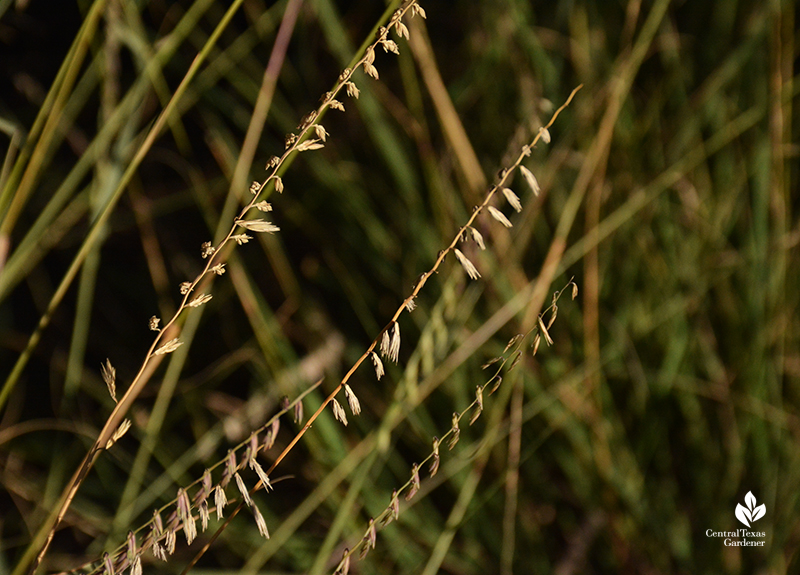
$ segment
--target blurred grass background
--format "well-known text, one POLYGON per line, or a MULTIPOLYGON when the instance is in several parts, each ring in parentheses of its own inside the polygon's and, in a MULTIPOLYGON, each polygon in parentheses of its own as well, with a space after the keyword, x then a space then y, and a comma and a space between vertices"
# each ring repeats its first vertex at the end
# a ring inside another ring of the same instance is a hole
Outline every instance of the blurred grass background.
MULTIPOLYGON (((403 316, 401 360, 379 383, 365 367, 350 382, 365 409, 346 429, 324 414, 275 474, 286 477, 273 493, 256 497, 273 536, 265 543, 250 518, 238 517, 192 572, 324 573, 332 571, 345 547, 352 547, 421 460, 488 377, 481 364, 500 354, 511 336, 529 329, 539 309, 530 288, 550 294, 574 277, 581 291, 574 303, 561 299, 552 344, 525 358, 486 402, 486 410, 453 450, 442 449, 442 468, 401 511, 400 519, 379 532, 377 546, 351 573, 798 573, 800 469, 798 267, 798 48, 794 2, 528 1, 423 3, 428 19, 410 21, 411 42, 399 41, 400 57, 377 53, 380 81, 357 75, 361 96, 321 121, 331 135, 325 149, 298 157, 283 176, 287 191, 270 197, 281 232, 235 250, 209 304, 184 317, 181 348, 156 372, 131 413, 132 430, 100 460, 79 493, 44 564, 49 571, 72 569, 123 543, 125 536, 279 409, 283 397, 295 397, 325 377, 304 403, 308 415, 355 361, 467 218, 500 167, 511 160, 578 83, 585 86, 552 128, 552 145, 539 145, 526 162, 544 188, 536 199, 518 176, 513 186, 525 206, 509 231, 481 217, 487 252, 462 245, 484 277, 471 283, 454 260, 426 284, 414 312, 403 316), (767 534, 764 548, 727 547, 705 532, 737 529, 734 509, 750 490, 768 511, 753 527, 767 534)), ((210 0, 100 0, 54 3, 0 1, 0 125, 5 156, 0 183, 0 364, 2 368, 0 574, 15 567, 112 408, 98 365, 109 357, 124 391, 152 341, 147 318, 170 316, 178 303, 178 286, 201 270, 200 245, 228 226, 253 179, 359 50, 387 7, 382 2, 244 0, 215 39, 230 5, 210 0), (201 52, 208 55, 178 99, 164 131, 142 157, 146 134, 201 52), (9 378, 43 315, 49 319, 18 378, 9 378), (284 59, 274 48, 282 20, 289 44, 284 59), (275 93, 254 112, 260 89, 275 93)), ((145 564, 145 570, 179 573, 199 548, 181 543, 170 562, 145 564)), ((285 417, 273 457, 299 427, 285 417)))

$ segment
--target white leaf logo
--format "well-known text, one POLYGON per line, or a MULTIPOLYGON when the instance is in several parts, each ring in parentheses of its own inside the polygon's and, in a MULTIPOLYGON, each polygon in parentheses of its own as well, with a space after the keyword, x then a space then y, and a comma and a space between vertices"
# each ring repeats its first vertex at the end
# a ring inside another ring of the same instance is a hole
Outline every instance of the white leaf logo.
POLYGON ((735 512, 737 519, 748 527, 752 527, 751 526, 752 517, 749 510, 744 507, 740 504, 737 504, 735 512))
POLYGON ((756 521, 765 515, 766 511, 765 503, 756 507, 756 499, 752 492, 748 492, 745 498, 746 507, 738 503, 735 512, 736 518, 742 523, 751 528, 751 523, 756 521))

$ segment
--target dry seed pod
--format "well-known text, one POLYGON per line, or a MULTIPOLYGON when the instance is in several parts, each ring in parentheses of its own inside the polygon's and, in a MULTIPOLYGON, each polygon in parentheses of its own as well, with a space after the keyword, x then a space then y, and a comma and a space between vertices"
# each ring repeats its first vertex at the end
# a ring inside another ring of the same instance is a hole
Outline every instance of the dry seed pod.
POLYGON ((280 427, 280 421, 277 417, 272 421, 270 429, 268 429, 264 440, 264 450, 268 450, 272 448, 274 444, 276 438, 280 427))
POLYGON ((399 353, 401 341, 399 323, 395 322, 392 337, 391 345, 389 351, 389 356, 396 364, 399 359, 399 353))
POLYGON ((228 483, 232 478, 237 469, 236 457, 234 451, 229 449, 226 461, 225 468, 221 479, 220 484, 223 488, 227 487, 228 483))
POLYGON ((177 514, 182 524, 184 535, 187 541, 187 544, 191 544, 197 535, 196 525, 195 520, 191 512, 191 508, 188 496, 183 488, 180 488, 178 492, 177 503, 177 514))
POLYGON ((252 507, 253 503, 248 490, 243 480, 237 471, 234 476, 237 486, 242 496, 244 501, 248 507, 252 507))
POLYGON ((471 279, 475 280, 481 277, 481 276, 474 264, 456 247, 454 250, 456 257, 459 261, 466 272, 471 279))
POLYGON ((420 485, 419 469, 417 464, 415 462, 412 467, 411 488, 404 498, 408 501, 412 499, 416 494, 419 491, 420 485))
POLYGON ((393 54, 399 55, 399 48, 397 44, 392 40, 388 39, 384 41, 383 40, 382 45, 385 51, 395 53, 393 54))
POLYGON ((347 82, 345 85, 347 95, 352 98, 359 99, 360 91, 354 82, 347 82))
POLYGON ((523 334, 517 334, 511 338, 507 344, 503 352, 505 354, 510 348, 518 343, 524 336, 523 334))
POLYGON ((302 131, 306 129, 315 120, 317 116, 317 110, 313 110, 308 113, 301 119, 301 123, 297 127, 297 131, 302 131))
POLYGON ((345 548, 343 552, 343 557, 336 571, 335 570, 335 575, 348 575, 350 566, 350 552, 349 548, 345 548))
POLYGON ((393 492, 391 501, 390 506, 391 513, 390 515, 392 519, 397 520, 399 516, 399 500, 396 488, 393 492))
POLYGON ((351 412, 355 415, 359 415, 361 411, 360 403, 358 399, 348 384, 345 383, 344 386, 345 393, 351 412))
POLYGON ((433 437, 433 459, 429 467, 429 472, 431 477, 435 476, 438 471, 439 466, 440 462, 439 445, 440 441, 437 437, 433 437))
POLYGON ((172 528, 168 528, 165 533, 164 543, 164 547, 167 554, 172 555, 175 550, 177 540, 176 533, 172 528))
POLYGON ((203 533, 207 530, 210 518, 210 514, 207 501, 203 501, 199 504, 198 509, 201 521, 201 526, 203 533))
POLYGON ((216 249, 212 245, 210 241, 208 241, 201 244, 201 256, 204 260, 209 257, 215 253, 216 249))
POLYGON ((388 356, 389 350, 391 344, 391 340, 389 332, 391 328, 386 328, 388 329, 384 330, 381 336, 381 342, 379 347, 381 355, 385 357, 388 356))
POLYGON ((552 314, 550 319, 548 322, 547 327, 549 330, 552 326, 557 316, 558 311, 558 307, 554 304, 552 310, 552 314))
POLYGON ((451 430, 452 434, 449 440, 448 446, 451 451, 457 443, 460 437, 459 418, 459 414, 456 412, 454 412, 452 418, 452 425, 451 430))
POLYGON ((255 461, 258 454, 259 448, 259 442, 257 432, 253 431, 250 436, 247 453, 248 455, 247 457, 248 465, 252 466, 255 461))
POLYGON ((261 465, 254 459, 250 463, 251 468, 255 471, 264 487, 266 491, 269 491, 272 487, 271 483, 268 476, 261 465))
POLYGON ((131 425, 131 421, 128 419, 123 419, 122 423, 119 426, 108 441, 106 445, 106 449, 109 449, 127 432, 131 425))
POLYGON ((205 501, 210 494, 212 489, 212 480, 211 473, 209 469, 205 469, 201 482, 201 489, 195 497, 195 500, 199 502, 205 501))
POLYGON ((260 534, 266 539, 270 538, 266 523, 260 511, 256 505, 252 505, 252 510, 256 523, 258 529, 260 534))
POLYGON ((404 25, 400 19, 398 19, 395 24, 395 31, 398 37, 402 38, 409 39, 409 33, 408 28, 404 25))
POLYGON ((382 362, 377 354, 374 351, 369 353, 374 366, 377 379, 380 380, 385 373, 384 367, 382 362))
POLYGON ((539 129, 539 133, 543 142, 546 144, 550 144, 551 140, 551 136, 549 131, 546 127, 542 127, 539 129))
POLYGON ((541 331, 544 336, 545 340, 548 345, 552 345, 553 341, 549 334, 549 333, 543 321, 541 315, 538 319, 538 324, 541 331))
POLYGON ((160 545, 158 541, 153 541, 152 550, 153 556, 165 562, 167 561, 167 555, 165 549, 160 545))
POLYGON ((497 390, 500 386, 502 382, 502 376, 498 375, 494 378, 495 383, 494 383, 490 392, 490 395, 497 391, 497 390))
POLYGON ((492 206, 488 206, 488 210, 494 219, 500 222, 504 226, 508 228, 512 228, 512 224, 502 212, 492 206))
POLYGON ((297 152, 299 152, 315 150, 323 148, 325 145, 318 140, 313 138, 303 142, 295 148, 297 152))
POLYGON ((160 346, 154 353, 154 355, 162 355, 166 354, 171 353, 181 346, 183 342, 179 341, 177 337, 160 346))
POLYGON ((219 520, 223 519, 223 514, 224 508, 227 504, 227 498, 225 493, 221 486, 217 485, 215 488, 215 503, 217 518, 219 520))
POLYGON ((379 74, 376 67, 370 63, 364 62, 364 69, 365 73, 374 79, 379 79, 379 74))
POLYGON ((490 360, 481 366, 481 369, 486 369, 496 363, 502 360, 502 357, 495 357, 490 360))
POLYGON ((501 189, 503 193, 509 203, 518 213, 522 211, 522 205, 519 198, 510 188, 505 187, 501 189))
POLYGON ((110 395, 114 402, 117 403, 115 382, 116 380, 116 371, 108 358, 105 363, 101 365, 101 374, 103 379, 107 386, 110 395))
POLYGON ((177 500, 177 514, 178 518, 182 521, 191 514, 191 504, 189 500, 188 495, 184 488, 179 488, 176 500, 177 500))
POLYGON ((133 561, 137 555, 137 551, 136 538, 134 532, 129 530, 127 538, 127 553, 126 557, 129 563, 133 561))
POLYGON ((294 419, 295 423, 299 423, 303 420, 304 416, 304 409, 302 401, 298 401, 294 407, 294 419))
POLYGON ((200 294, 187 304, 189 308, 190 307, 198 307, 208 302, 213 296, 209 294, 200 294))
POLYGON ((476 389, 476 408, 470 420, 470 425, 472 425, 480 416, 484 408, 483 401, 483 386, 478 385, 476 389))
POLYGON ((115 575, 114 563, 109 553, 104 553, 103 557, 104 575, 115 575))
POLYGON ((368 529, 364 537, 368 548, 370 547, 374 549, 376 545, 376 529, 374 519, 370 518, 368 529))
POLYGON ((151 521, 151 532, 155 539, 160 539, 164 533, 164 529, 163 522, 158 510, 154 510, 153 514, 153 518, 151 521))
POLYGON ((476 228, 470 227, 470 231, 472 235, 474 241, 477 243, 481 250, 485 250, 486 248, 483 236, 476 228))
POLYGON ((280 228, 271 222, 261 219, 256 219, 254 220, 237 220, 236 224, 244 228, 254 232, 259 232, 274 233, 280 231, 280 228))
POLYGON ((334 398, 332 400, 332 405, 333 413, 335 418, 346 426, 348 425, 346 414, 343 408, 339 402, 334 398))
POLYGON ((531 189, 535 196, 538 196, 540 192, 540 187, 538 181, 531 171, 526 167, 521 165, 520 170, 528 185, 531 189))

